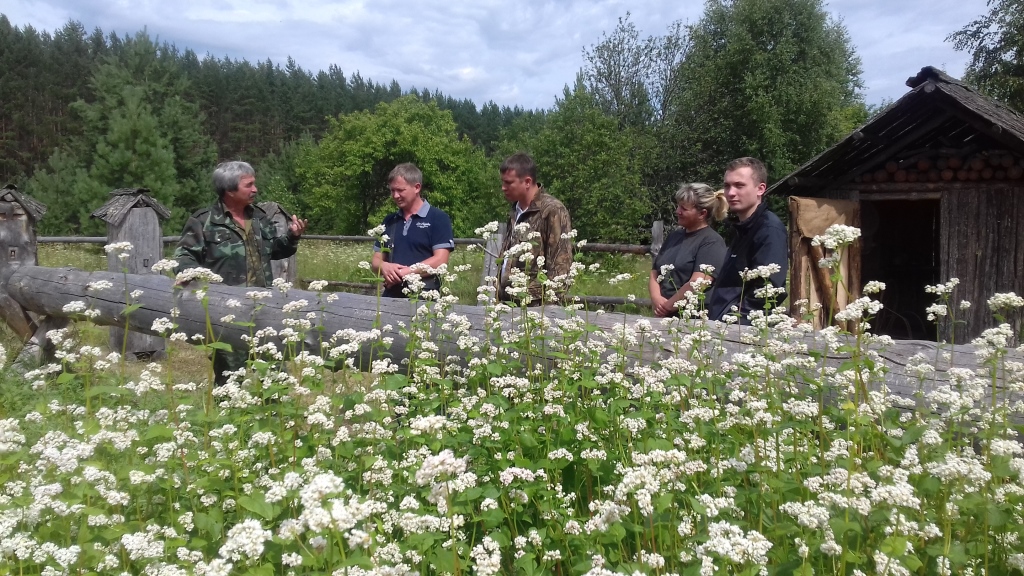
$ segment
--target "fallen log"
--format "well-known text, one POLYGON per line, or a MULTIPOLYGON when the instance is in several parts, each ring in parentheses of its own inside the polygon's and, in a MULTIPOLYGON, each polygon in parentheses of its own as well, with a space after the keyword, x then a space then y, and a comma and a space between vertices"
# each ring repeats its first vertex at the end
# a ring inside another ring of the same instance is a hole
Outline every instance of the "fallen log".
MULTIPOLYGON (((385 325, 409 324, 421 302, 333 292, 336 298, 328 301, 327 294, 294 289, 285 294, 275 291, 259 301, 247 296, 256 289, 212 284, 207 287, 206 305, 197 296, 197 287, 175 288, 171 279, 157 274, 129 275, 101 271, 87 272, 72 269, 25 266, 14 271, 7 284, 9 296, 29 311, 55 318, 69 317, 64 306, 80 300, 99 313, 93 320, 99 325, 117 326, 160 336, 152 327, 155 320, 173 317, 180 333, 207 335, 207 315, 215 338, 234 347, 246 346, 243 337, 266 326, 281 330, 286 318, 307 318, 322 330, 309 330, 305 344, 310 352, 320 351, 319 337, 326 339, 340 330, 366 331, 385 325), (140 306, 124 318, 125 295, 141 290, 134 301, 140 306), (104 290, 89 291, 89 284, 106 280, 113 286, 104 290), (253 322, 255 327, 237 325, 227 317, 253 322)), ((942 380, 945 367, 980 369, 973 345, 959 345, 953 348, 926 341, 899 341, 876 352, 892 367, 886 376, 888 387, 895 393, 909 398, 919 391, 919 380, 904 370, 916 354, 934 359, 949 354, 925 389, 942 380)), ((668 336, 670 329, 689 331, 685 323, 632 315, 579 312, 598 331, 614 334, 624 326, 632 327, 641 321, 649 322, 652 336, 662 336, 662 343, 650 345, 654 338, 644 338, 649 343, 636 351, 645 363, 675 355, 674 344, 668 336)), ((701 326, 713 335, 703 351, 707 352, 720 345, 724 355, 715 360, 728 360, 734 352, 748 352, 756 334, 751 328, 708 322, 701 326)), ((487 307, 456 305, 452 311, 465 317, 471 327, 470 335, 486 340, 487 307)), ((449 355, 468 357, 436 323, 432 331, 441 359, 449 355)), ((813 331, 798 338, 815 355, 827 349, 824 335, 813 331)), ((528 309, 541 313, 553 322, 567 317, 567 312, 559 306, 528 309)), ((387 334, 394 338, 390 354, 397 359, 404 356, 406 339, 397 331, 387 334)), ((515 308, 501 319, 505 331, 521 320, 522 311, 515 308)), ((839 366, 851 356, 831 350, 823 356, 829 365, 839 366)), ((1011 353, 1011 358, 1019 361, 1021 354, 1011 353)), ((280 337, 270 339, 282 344, 280 337)))

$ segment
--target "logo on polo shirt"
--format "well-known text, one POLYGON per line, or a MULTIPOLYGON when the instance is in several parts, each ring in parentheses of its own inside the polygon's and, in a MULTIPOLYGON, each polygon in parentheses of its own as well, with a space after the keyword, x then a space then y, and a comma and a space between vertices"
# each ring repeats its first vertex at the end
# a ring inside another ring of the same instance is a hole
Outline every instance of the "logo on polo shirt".
POLYGON ((417 222, 416 221, 416 226, 421 229, 429 228, 431 226, 430 222, 426 222, 421 221, 417 222))

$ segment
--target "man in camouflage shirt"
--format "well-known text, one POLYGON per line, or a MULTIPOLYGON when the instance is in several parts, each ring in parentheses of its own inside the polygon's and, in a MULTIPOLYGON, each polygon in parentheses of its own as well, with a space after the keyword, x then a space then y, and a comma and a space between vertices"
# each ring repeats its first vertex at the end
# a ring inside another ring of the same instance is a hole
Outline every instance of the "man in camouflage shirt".
MULTIPOLYGON (((207 268, 222 277, 224 284, 235 286, 269 287, 272 283, 271 260, 288 258, 296 252, 299 239, 306 228, 306 221, 292 216, 286 233, 281 234, 266 213, 254 204, 258 192, 255 183, 255 172, 247 162, 233 161, 219 164, 212 175, 219 201, 194 213, 186 223, 174 254, 179 266, 178 271, 199 267, 207 268)), ((216 384, 226 383, 225 370, 233 371, 245 365, 248 355, 247 351, 220 352, 213 355, 216 384)))
POLYGON ((503 259, 499 277, 498 296, 500 300, 521 303, 526 295, 519 292, 513 285, 512 277, 518 269, 528 276, 526 290, 529 296, 528 304, 536 305, 553 300, 552 295, 546 292, 539 275, 543 271, 547 280, 554 282, 553 292, 554 300, 562 300, 568 287, 568 277, 573 260, 573 242, 570 233, 572 228, 569 214, 563 203, 546 192, 537 181, 537 169, 533 158, 522 152, 507 158, 500 167, 502 190, 507 201, 511 202, 508 225, 500 253, 503 259), (513 248, 527 242, 532 246, 528 251, 533 257, 522 260, 523 253, 513 248))

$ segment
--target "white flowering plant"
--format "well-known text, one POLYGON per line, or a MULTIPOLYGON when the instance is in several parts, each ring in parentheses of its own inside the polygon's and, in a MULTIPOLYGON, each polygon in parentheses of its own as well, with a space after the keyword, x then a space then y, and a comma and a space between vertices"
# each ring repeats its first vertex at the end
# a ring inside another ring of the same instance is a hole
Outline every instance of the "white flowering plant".
MULTIPOLYGON (((842 362, 808 350, 802 327, 776 310, 752 315, 756 336, 742 349, 730 348, 702 319, 656 319, 512 308, 485 296, 478 316, 461 307, 442 289, 434 300, 414 302, 407 322, 319 333, 320 292, 253 293, 226 306, 241 318, 260 305, 286 308, 283 325, 249 327, 250 365, 223 387, 180 381, 161 363, 130 377, 110 367, 113 358, 75 340, 73 330, 52 333, 61 361, 24 374, 28 382, 41 383, 38 400, 0 418, 0 552, 9 571, 21 574, 591 574, 1019 574, 1024 565, 1024 446, 1019 439, 1023 369, 1008 357, 1006 329, 994 329, 974 344, 999 359, 974 370, 933 366, 922 356, 903 366, 887 362, 883 340, 833 329, 819 333, 842 362), (903 398, 885 385, 897 369, 920 383, 917 398, 903 398)), ((880 304, 867 298, 852 304, 847 315, 866 323, 880 304)), ((178 331, 175 315, 152 326, 167 337, 178 331)))

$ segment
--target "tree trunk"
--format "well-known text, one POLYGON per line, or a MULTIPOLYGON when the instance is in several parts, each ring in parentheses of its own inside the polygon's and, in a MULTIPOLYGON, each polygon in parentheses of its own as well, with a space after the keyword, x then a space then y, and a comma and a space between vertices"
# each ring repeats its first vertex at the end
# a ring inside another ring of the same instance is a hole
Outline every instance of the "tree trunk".
MULTIPOLYGON (((143 290, 138 300, 141 306, 130 314, 127 324, 130 329, 151 334, 154 320, 171 317, 172 308, 178 308, 178 330, 189 335, 206 334, 206 313, 192 286, 174 291, 172 279, 158 275, 133 275, 29 266, 14 271, 8 286, 10 296, 28 310, 54 317, 67 317, 62 308, 72 301, 84 301, 101 314, 93 320, 96 324, 126 327, 121 314, 125 307, 123 279, 127 278, 127 291, 143 290), (87 284, 100 280, 110 281, 114 287, 100 292, 87 292, 87 284)), ((325 341, 340 330, 366 331, 385 325, 409 324, 420 304, 407 300, 339 293, 336 302, 326 302, 327 294, 292 289, 286 296, 278 292, 257 303, 245 295, 254 289, 213 284, 207 293, 210 323, 218 340, 236 347, 245 345, 241 337, 261 328, 282 329, 284 318, 305 318, 307 313, 314 313, 313 326, 323 325, 323 331, 309 330, 306 350, 319 351, 319 334, 325 341), (254 320, 255 328, 242 327, 221 320, 232 313, 237 321, 254 320), (308 305, 286 314, 285 304, 305 299, 308 305), (235 299, 241 307, 228 307, 228 301, 235 299)), ((634 327, 641 319, 650 323, 652 332, 664 337, 664 343, 651 345, 651 335, 642 340, 647 343, 639 352, 645 363, 676 354, 667 327, 679 324, 642 316, 580 312, 599 331, 613 335, 624 326, 634 327)), ((912 356, 923 353, 926 358, 936 358, 937 343, 924 341, 899 341, 879 353, 891 368, 886 376, 889 389, 902 396, 911 398, 918 389, 918 381, 905 373, 904 367, 912 356)), ((701 352, 714 356, 713 348, 720 343, 725 351, 724 362, 734 353, 750 351, 751 328, 710 322, 705 325, 713 337, 701 352)), ((483 307, 456 305, 453 311, 466 317, 472 327, 471 335, 486 341, 487 310, 483 307)), ((433 327, 432 339, 439 346, 441 359, 450 354, 466 358, 471 353, 458 349, 450 332, 441 329, 439 324, 433 327)), ((980 368, 972 345, 958 345, 952 353, 951 362, 956 368, 980 368)), ((406 339, 397 330, 386 335, 395 337, 390 353, 395 360, 405 357, 406 339)), ((825 341, 816 331, 797 338, 811 350, 823 350, 825 341)), ((503 317, 503 331, 519 323, 523 311, 515 309, 503 317)), ((542 311, 552 321, 566 318, 565 310, 552 306, 542 311)), ((829 351, 829 365, 837 366, 850 356, 829 351)), ((944 360, 938 368, 940 380, 949 363, 944 360)), ((1021 353, 1011 353, 1009 359, 1021 360, 1021 353)))

